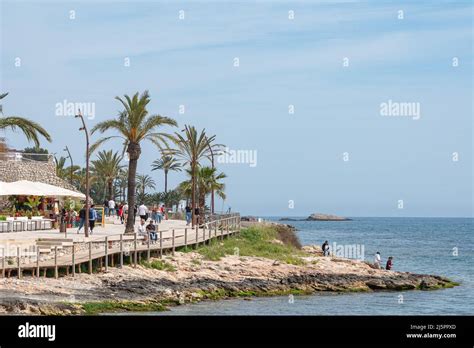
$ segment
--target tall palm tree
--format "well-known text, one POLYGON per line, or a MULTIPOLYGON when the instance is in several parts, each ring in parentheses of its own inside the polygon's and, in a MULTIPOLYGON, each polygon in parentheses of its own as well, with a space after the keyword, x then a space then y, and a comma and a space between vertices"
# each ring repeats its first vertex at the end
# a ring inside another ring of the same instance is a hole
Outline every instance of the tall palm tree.
MULTIPOLYGON (((136 183, 136 174, 138 162, 141 152, 141 142, 145 140, 149 140, 160 148, 164 145, 167 145, 167 140, 174 138, 167 133, 157 132, 157 129, 166 125, 173 126, 177 126, 176 121, 170 118, 158 115, 150 115, 147 109, 150 99, 148 91, 144 91, 140 96, 138 92, 131 97, 126 94, 123 98, 115 97, 122 104, 124 111, 120 112, 117 118, 98 123, 92 130, 92 134, 98 131, 101 133, 111 130, 118 132, 118 136, 110 136, 99 139, 91 148, 91 152, 108 140, 115 138, 119 138, 123 140, 124 146, 129 158, 128 195, 128 204, 131 210, 135 205, 136 183)), ((125 233, 134 233, 134 215, 129 213, 125 233)))
POLYGON ((114 194, 113 185, 114 181, 118 176, 120 170, 124 167, 121 163, 123 156, 122 156, 116 152, 115 153, 111 150, 107 151, 103 150, 97 154, 97 159, 92 161, 92 170, 95 175, 105 181, 109 200, 114 199, 114 194))
MULTIPOLYGON (((0 112, 2 116, 0 119, 0 130, 8 128, 12 129, 14 131, 17 129, 21 130, 26 137, 28 141, 32 141, 35 145, 35 146, 39 147, 40 143, 39 138, 41 136, 45 138, 49 143, 52 140, 49 134, 42 126, 35 122, 18 116, 13 116, 3 117, 3 109, 1 104, 0 106, 0 112)), ((0 94, 0 100, 6 97, 9 93, 0 94)))
POLYGON ((152 163, 152 171, 157 170, 163 170, 164 172, 165 179, 164 184, 164 192, 166 193, 168 192, 167 187, 167 178, 169 171, 181 171, 181 164, 174 156, 166 154, 162 154, 161 158, 156 160, 152 163))
POLYGON ((174 141, 178 149, 172 152, 178 157, 182 159, 183 163, 189 165, 191 178, 191 195, 192 217, 192 224, 194 227, 195 221, 195 213, 194 208, 196 208, 196 183, 197 171, 200 165, 200 161, 203 159, 210 159, 212 146, 217 146, 215 145, 211 145, 215 138, 215 136, 207 137, 204 128, 198 135, 198 133, 195 127, 186 125, 181 133, 176 132, 174 141))
POLYGON ((137 177, 137 190, 142 201, 145 198, 146 194, 146 189, 150 188, 151 189, 155 189, 156 184, 154 180, 148 175, 142 175, 138 174, 137 177))

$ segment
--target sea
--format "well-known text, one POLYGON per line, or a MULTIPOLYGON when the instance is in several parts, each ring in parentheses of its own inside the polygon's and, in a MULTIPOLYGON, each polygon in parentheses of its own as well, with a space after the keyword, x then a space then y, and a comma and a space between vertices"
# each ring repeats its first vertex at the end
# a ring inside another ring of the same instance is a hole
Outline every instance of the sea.
MULTIPOLYGON (((349 221, 295 221, 283 222, 296 226, 298 237, 303 245, 315 244, 320 245, 327 239, 331 248, 343 247, 348 251, 352 250, 349 246, 358 246, 359 252, 348 255, 373 262, 376 251, 380 252, 384 266, 388 256, 393 256, 393 270, 415 273, 441 275, 460 283, 460 286, 448 289, 425 291, 418 290, 396 292, 382 291, 378 292, 334 294, 330 293, 319 293, 311 295, 296 296, 263 297, 248 299, 234 299, 215 301, 207 301, 195 304, 174 307, 165 312, 146 314, 159 315, 474 315, 474 241, 473 228, 474 218, 392 218, 356 217, 349 221)), ((266 217, 265 220, 278 221, 280 217, 266 217)))

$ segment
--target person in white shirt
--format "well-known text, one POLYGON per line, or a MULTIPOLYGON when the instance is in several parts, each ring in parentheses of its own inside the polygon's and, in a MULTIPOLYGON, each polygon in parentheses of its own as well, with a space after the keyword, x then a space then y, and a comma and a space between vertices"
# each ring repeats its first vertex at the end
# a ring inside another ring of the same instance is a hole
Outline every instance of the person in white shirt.
POLYGON ((110 215, 111 213, 113 217, 115 214, 115 202, 112 198, 111 201, 110 199, 108 203, 109 213, 109 217, 110 215))
POLYGON ((381 266, 381 257, 379 252, 377 251, 375 255, 374 262, 375 267, 378 269, 382 268, 381 267, 380 264, 381 266))
POLYGON ((138 210, 138 214, 140 217, 142 219, 146 221, 148 217, 148 210, 147 206, 142 203, 139 207, 138 210))
POLYGON ((147 233, 145 224, 145 220, 143 219, 142 218, 138 227, 138 232, 137 230, 138 235, 143 236, 144 236, 146 242, 147 238, 147 233))

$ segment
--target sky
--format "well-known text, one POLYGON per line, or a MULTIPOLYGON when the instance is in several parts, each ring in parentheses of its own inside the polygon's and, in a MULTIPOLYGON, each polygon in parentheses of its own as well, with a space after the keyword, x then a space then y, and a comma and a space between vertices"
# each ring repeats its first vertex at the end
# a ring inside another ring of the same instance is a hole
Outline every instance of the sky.
MULTIPOLYGON (((380 216, 473 217, 473 199, 473 105, 472 72, 473 6, 470 1, 176 1, 20 1, 0 0, 0 92, 10 92, 2 102, 4 115, 26 117, 41 123, 53 137, 53 143, 42 142, 42 146, 58 156, 65 156, 64 147, 68 145, 75 163, 84 164, 84 138, 74 117, 58 113, 57 104, 66 102, 94 104, 95 112, 87 121, 88 127, 117 116, 121 106, 115 97, 150 90, 149 112, 175 118, 180 128, 163 130, 178 131, 189 123, 216 136, 228 149, 255 156, 256 163, 241 158, 240 163, 218 163, 218 170, 226 173, 226 201, 217 200, 216 210, 230 209, 246 214, 262 216, 304 216, 317 212, 349 216, 380 216), (380 106, 390 104, 391 115, 382 114, 380 106), (397 114, 396 107, 414 106, 397 114)), ((138 171, 152 176, 157 183, 157 190, 163 191, 163 172, 150 171, 152 162, 160 156, 153 144, 143 144, 138 171)), ((11 147, 21 149, 29 145, 23 135, 8 130, 3 134, 11 147)), ((185 178, 181 173, 170 173, 168 186, 173 187, 185 178)), ((120 142, 110 142, 101 149, 122 150, 120 142)))

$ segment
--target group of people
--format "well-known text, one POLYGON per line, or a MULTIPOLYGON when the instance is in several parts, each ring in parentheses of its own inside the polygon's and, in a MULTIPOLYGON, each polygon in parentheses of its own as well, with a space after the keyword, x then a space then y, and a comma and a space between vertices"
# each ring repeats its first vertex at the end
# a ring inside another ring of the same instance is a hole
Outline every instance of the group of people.
POLYGON ((143 236, 145 241, 147 241, 149 236, 151 244, 152 243, 156 243, 158 239, 157 234, 157 228, 155 224, 153 219, 149 219, 151 220, 146 225, 146 220, 142 218, 138 227, 138 232, 137 230, 138 235, 143 236))
POLYGON ((161 223, 162 220, 166 220, 168 219, 168 215, 164 204, 160 205, 162 206, 157 205, 153 205, 152 209, 151 210, 143 203, 137 208, 138 210, 138 215, 139 215, 141 219, 147 221, 149 217, 154 223, 161 223))
MULTIPOLYGON (((192 221, 192 208, 191 208, 188 203, 185 208, 186 224, 187 227, 192 221)), ((200 210, 197 206, 194 211, 195 216, 197 224, 200 224, 200 210)))
MULTIPOLYGON (((164 204, 160 205, 154 205, 150 210, 143 202, 139 205, 135 205, 133 213, 136 220, 137 213, 142 220, 143 218, 146 222, 150 216, 155 223, 161 223, 162 220, 168 218, 165 206, 164 204)), ((123 224, 127 221, 129 213, 129 207, 126 202, 122 202, 117 204, 113 199, 109 200, 104 200, 104 210, 105 216, 116 216, 121 222, 123 224)))
POLYGON ((104 214, 109 217, 111 216, 115 216, 120 220, 123 225, 126 220, 127 220, 129 211, 129 207, 127 203, 126 202, 122 202, 118 204, 112 199, 108 200, 104 200, 103 204, 104 208, 104 214))
MULTIPOLYGON (((382 264, 380 252, 377 251, 375 255, 374 261, 374 265, 377 269, 381 269, 382 268, 381 265, 382 264)), ((388 257, 385 268, 387 270, 391 270, 393 266, 393 257, 391 256, 389 257, 388 257)))
POLYGON ((156 243, 158 239, 157 234, 157 224, 161 223, 162 219, 168 219, 168 215, 164 204, 160 205, 154 205, 151 210, 142 202, 136 209, 140 218, 140 223, 138 227, 138 234, 144 236, 144 240, 147 241, 149 236, 151 242, 156 243), (149 220, 147 225, 148 218, 149 220))
MULTIPOLYGON (((382 264, 380 252, 378 250, 375 255, 374 262, 374 267, 378 269, 382 269, 381 264, 382 264)), ((328 242, 327 240, 322 244, 321 248, 323 253, 323 256, 330 256, 330 247, 328 242)), ((391 255, 387 260, 385 268, 387 270, 391 270, 393 266, 393 258, 391 255)))

